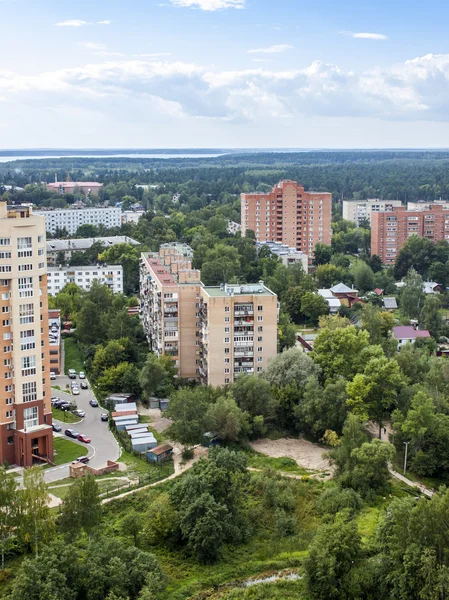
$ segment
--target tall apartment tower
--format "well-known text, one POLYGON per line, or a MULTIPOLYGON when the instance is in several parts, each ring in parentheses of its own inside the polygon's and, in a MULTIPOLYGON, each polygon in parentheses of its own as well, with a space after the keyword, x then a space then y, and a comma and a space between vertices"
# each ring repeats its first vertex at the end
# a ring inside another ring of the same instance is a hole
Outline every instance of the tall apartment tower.
POLYGON ((210 286, 204 286, 200 279, 200 272, 191 268, 192 249, 184 244, 163 244, 158 253, 142 253, 140 268, 140 316, 151 350, 157 354, 171 356, 177 366, 179 376, 215 386, 229 384, 241 373, 258 373, 265 368, 269 359, 277 354, 277 332, 278 310, 277 296, 261 283, 255 284, 210 286))
POLYGON ((311 261, 314 248, 317 243, 331 244, 331 234, 332 195, 328 193, 314 192, 305 192, 303 186, 293 181, 285 180, 274 186, 270 193, 257 193, 241 194, 241 212, 242 236, 249 230, 253 230, 257 242, 269 241, 280 242, 308 254, 311 261))
POLYGON ((52 420, 50 398, 50 358, 48 332, 48 316, 45 227, 45 219, 33 214, 30 208, 21 206, 7 207, 6 203, 0 203, 0 301, 2 316, 1 334, 3 343, 0 348, 3 358, 0 362, 0 461, 27 467, 36 463, 53 462, 52 420))
POLYGON ((415 235, 426 238, 436 243, 441 240, 449 241, 449 208, 435 204, 429 211, 426 204, 424 210, 408 210, 404 207, 396 208, 389 212, 372 213, 371 242, 371 254, 377 254, 385 264, 393 264, 402 247, 410 236, 415 235))

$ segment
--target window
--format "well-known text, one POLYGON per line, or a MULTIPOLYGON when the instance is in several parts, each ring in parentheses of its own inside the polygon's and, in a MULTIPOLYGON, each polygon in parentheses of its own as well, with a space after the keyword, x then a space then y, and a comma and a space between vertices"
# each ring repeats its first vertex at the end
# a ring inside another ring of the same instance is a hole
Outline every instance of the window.
POLYGON ((36 348, 35 347, 34 332, 34 330, 26 330, 20 332, 21 346, 21 351, 27 350, 36 348))
POLYGON ((230 317, 225 317, 225 323, 229 323, 230 321, 230 317))
POLYGON ((4 346, 4 352, 7 353, 11 352, 11 346, 4 346))
POLYGON ((38 243, 40 243, 44 241, 44 237, 43 235, 39 235, 38 238, 38 243))
POLYGON ((229 374, 230 373, 230 369, 229 368, 225 368, 225 374, 229 374))
POLYGON ((12 418, 13 416, 13 412, 11 409, 10 411, 6 411, 6 418, 12 418))
POLYGON ((225 333, 229 333, 230 332, 230 328, 229 327, 225 327, 225 333))
POLYGON ((224 339, 224 343, 229 343, 230 339, 229 337, 225 337, 224 339))
POLYGON ((4 333, 3 335, 3 339, 5 340, 7 340, 11 339, 11 333, 10 332, 8 333, 4 333))
POLYGON ((11 239, 9 238, 0 238, 0 246, 10 246, 11 244, 11 239))
POLYGON ((263 330, 263 326, 258 326, 258 332, 262 332, 263 330))
POLYGON ((1 265, 0 268, 0 272, 4 272, 3 273, 7 272, 11 272, 12 268, 10 265, 1 265))
POLYGON ((10 445, 14 443, 14 439, 13 436, 9 436, 7 439, 7 444, 10 445))
POLYGON ((225 384, 229 384, 230 383, 230 379, 229 378, 225 378, 225 384))
POLYGON ((263 306, 262 305, 258 305, 258 310, 259 312, 263 311, 263 306))
POLYGON ((12 390, 12 385, 6 385, 5 388, 5 392, 11 392, 12 390))
POLYGON ((230 312, 230 307, 228 306, 225 307, 225 312, 230 312))
POLYGON ((38 410, 37 406, 36 406, 24 409, 24 428, 25 430, 30 427, 34 427, 38 425, 38 410))
POLYGON ((36 382, 28 382, 22 384, 22 392, 23 402, 29 402, 37 400, 37 393, 36 386, 37 386, 36 382))
POLYGON ((31 302, 27 304, 23 304, 19 305, 19 308, 20 324, 34 323, 34 306, 31 302))
POLYGON ((9 280, 5 279, 2 279, 1 281, 1 285, 4 286, 8 286, 9 284, 9 280))
POLYGON ((24 297, 32 297, 33 295, 33 278, 31 277, 22 277, 18 279, 19 285, 18 284, 19 290, 19 297, 23 298, 24 297))
POLYGON ((225 354, 229 354, 230 353, 230 349, 229 348, 225 348, 225 354))
POLYGON ((33 267, 33 265, 32 264, 23 264, 18 266, 18 271, 31 271, 33 267))
POLYGON ((32 257, 32 250, 19 250, 18 253, 18 257, 21 258, 28 257, 32 257))
POLYGON ((262 322, 263 320, 263 316, 258 316, 258 322, 262 322))
POLYGON ((225 364, 229 364, 230 362, 230 358, 225 358, 224 361, 225 359, 225 364))
POLYGON ((33 356, 26 356, 21 358, 22 377, 23 376, 28 376, 36 374, 36 359, 35 355, 31 355, 33 356))
POLYGON ((44 268, 45 264, 44 262, 40 262, 39 264, 38 262, 38 268, 40 269, 44 268))
POLYGON ((258 360, 257 358, 258 362, 262 362, 263 360, 263 358, 262 357, 258 357, 258 360))
POLYGON ((0 252, 0 259, 7 259, 11 258, 11 252, 0 252))
POLYGON ((13 402, 13 398, 11 397, 7 398, 6 398, 5 402, 7 405, 11 405, 13 402))
POLYGON ((43 256, 44 254, 44 248, 39 248, 38 251, 38 256, 43 256))
POLYGON ((8 313, 9 311, 9 306, 3 306, 2 309, 2 313, 8 313))
POLYGON ((258 347, 257 350, 259 352, 263 352, 263 347, 258 347))
POLYGON ((258 342, 262 342, 263 340, 262 341, 262 336, 258 336, 258 342))
POLYGON ((3 320, 2 323, 3 327, 8 327, 10 325, 10 321, 7 319, 5 320, 3 320))
POLYGON ((20 237, 17 239, 18 245, 18 249, 20 250, 25 249, 32 248, 32 238, 30 237, 20 237))
POLYGON ((257 367, 257 372, 262 372, 262 367, 257 367))
POLYGON ((11 359, 4 359, 4 366, 10 366, 11 364, 11 359))

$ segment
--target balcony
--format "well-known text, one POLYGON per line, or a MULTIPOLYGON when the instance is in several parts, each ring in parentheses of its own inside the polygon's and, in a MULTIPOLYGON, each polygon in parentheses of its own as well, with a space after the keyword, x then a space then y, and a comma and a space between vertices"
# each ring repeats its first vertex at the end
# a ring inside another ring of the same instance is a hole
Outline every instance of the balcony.
POLYGON ((235 350, 234 353, 234 357, 252 357, 254 356, 254 352, 253 351, 245 350, 241 349, 243 350, 235 350))
POLYGON ((235 317, 248 316, 253 316, 254 314, 254 310, 252 309, 235 309, 234 311, 234 315, 235 317))
POLYGON ((253 346, 254 344, 254 340, 238 341, 234 340, 234 347, 238 348, 239 347, 246 347, 253 346))
POLYGON ((249 318, 249 316, 247 320, 239 320, 235 319, 234 322, 234 326, 241 326, 250 325, 254 325, 254 318, 249 318))

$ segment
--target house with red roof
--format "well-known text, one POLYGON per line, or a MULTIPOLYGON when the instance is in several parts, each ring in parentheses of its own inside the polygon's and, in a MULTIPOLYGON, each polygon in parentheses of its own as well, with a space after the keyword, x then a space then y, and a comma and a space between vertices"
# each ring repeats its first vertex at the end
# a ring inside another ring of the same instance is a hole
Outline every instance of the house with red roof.
POLYGON ((415 327, 411 325, 407 326, 397 326, 393 328, 393 337, 397 340, 398 344, 398 348, 407 343, 415 343, 416 339, 421 338, 430 338, 431 336, 428 330, 421 330, 415 329, 415 327))

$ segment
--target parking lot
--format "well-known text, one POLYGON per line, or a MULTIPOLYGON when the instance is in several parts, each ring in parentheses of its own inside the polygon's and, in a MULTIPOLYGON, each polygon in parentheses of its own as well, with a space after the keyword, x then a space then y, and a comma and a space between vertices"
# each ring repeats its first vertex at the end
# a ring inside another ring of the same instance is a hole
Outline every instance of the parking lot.
MULTIPOLYGON (((98 468, 106 465, 107 460, 118 460, 120 451, 119 447, 106 422, 102 422, 100 416, 104 411, 101 407, 93 408, 88 402, 95 397, 90 389, 84 390, 80 388, 80 394, 75 396, 62 391, 73 381, 63 374, 51 382, 53 386, 59 386, 62 390, 52 389, 52 397, 57 397, 76 403, 78 408, 86 412, 86 416, 78 423, 67 423, 54 419, 54 423, 62 427, 62 433, 54 433, 54 436, 64 436, 64 430, 70 428, 91 438, 91 442, 88 446, 89 465, 98 468)), ((55 481, 69 476, 69 465, 63 465, 47 469, 45 473, 45 478, 47 482, 55 481)), ((67 437, 68 439, 85 447, 87 445, 67 437)), ((82 381, 77 377, 78 384, 82 381)))

